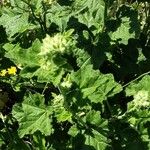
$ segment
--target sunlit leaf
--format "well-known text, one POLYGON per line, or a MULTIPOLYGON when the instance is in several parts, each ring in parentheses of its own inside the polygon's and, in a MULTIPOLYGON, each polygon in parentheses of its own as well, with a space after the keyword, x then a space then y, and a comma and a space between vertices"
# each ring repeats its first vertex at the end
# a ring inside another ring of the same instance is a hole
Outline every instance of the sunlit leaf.
POLYGON ((22 137, 27 134, 32 134, 37 131, 40 131, 42 134, 49 135, 51 134, 53 130, 52 128, 50 116, 52 114, 52 110, 50 107, 46 107, 44 104, 44 97, 39 94, 33 94, 35 95, 29 94, 28 97, 25 97, 23 102, 20 106, 20 104, 16 104, 13 108, 12 114, 17 120, 19 124, 19 128, 18 130, 20 137, 22 137))

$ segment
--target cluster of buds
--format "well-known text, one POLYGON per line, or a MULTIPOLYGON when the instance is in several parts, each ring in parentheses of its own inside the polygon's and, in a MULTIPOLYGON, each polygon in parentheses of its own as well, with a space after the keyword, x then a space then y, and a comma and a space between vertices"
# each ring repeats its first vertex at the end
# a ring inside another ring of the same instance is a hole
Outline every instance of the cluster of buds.
POLYGON ((47 70, 49 70, 52 66, 53 65, 51 61, 50 60, 46 61, 48 60, 43 58, 39 60, 39 63, 42 69, 47 70))
POLYGON ((10 68, 4 69, 0 71, 0 76, 6 76, 7 74, 10 75, 15 75, 17 71, 16 67, 12 66, 10 68))
POLYGON ((73 31, 69 32, 69 35, 68 32, 64 33, 65 34, 58 33, 52 37, 48 35, 46 35, 46 36, 43 40, 43 45, 41 47, 41 52, 38 54, 43 56, 49 54, 53 55, 53 54, 58 52, 59 53, 63 54, 65 51, 65 50, 69 48, 72 42, 72 40, 70 36, 72 32, 73 31))
POLYGON ((130 102, 130 105, 134 106, 130 109, 134 109, 147 108, 150 106, 149 95, 148 91, 142 90, 140 91, 134 96, 134 100, 130 102))
POLYGON ((64 77, 64 81, 61 83, 61 87, 69 89, 70 87, 71 89, 72 83, 70 78, 70 74, 69 73, 66 77, 65 79, 64 77))
POLYGON ((9 2, 11 1, 6 0, 0 0, 0 5, 5 6, 11 3, 9 2))
POLYGON ((63 107, 64 100, 64 96, 60 94, 58 95, 57 96, 54 92, 52 95, 54 98, 52 104, 53 102, 53 107, 57 109, 58 108, 59 109, 63 107))
POLYGON ((145 108, 150 106, 150 102, 148 97, 149 95, 148 96, 148 91, 140 90, 142 91, 140 91, 134 96, 134 100, 135 106, 140 107, 144 107, 145 108))
POLYGON ((45 3, 50 5, 52 4, 57 0, 44 0, 44 4, 45 3))

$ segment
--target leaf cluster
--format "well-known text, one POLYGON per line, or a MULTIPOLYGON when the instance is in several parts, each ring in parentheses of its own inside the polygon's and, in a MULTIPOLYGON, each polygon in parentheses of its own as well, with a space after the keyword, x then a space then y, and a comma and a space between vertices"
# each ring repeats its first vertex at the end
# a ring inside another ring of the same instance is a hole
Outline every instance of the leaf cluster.
POLYGON ((0 3, 0 72, 9 68, 15 68, 15 72, 10 76, 3 74, 0 79, 0 149, 5 150, 5 149, 20 150, 20 146, 24 150, 107 150, 111 149, 132 150, 150 150, 150 110, 150 52, 150 5, 149 1, 120 0, 122 1, 103 0, 21 0, 2 1, 0 3))

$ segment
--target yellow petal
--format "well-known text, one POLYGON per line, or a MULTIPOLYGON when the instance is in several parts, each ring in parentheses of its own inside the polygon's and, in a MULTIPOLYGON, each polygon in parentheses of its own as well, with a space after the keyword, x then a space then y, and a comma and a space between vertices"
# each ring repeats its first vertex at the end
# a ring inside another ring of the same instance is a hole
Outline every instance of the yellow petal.
POLYGON ((11 66, 11 68, 8 68, 8 74, 13 75, 15 75, 17 71, 16 67, 11 66))
POLYGON ((1 70, 0 76, 5 76, 7 73, 6 69, 2 69, 4 70, 1 70))

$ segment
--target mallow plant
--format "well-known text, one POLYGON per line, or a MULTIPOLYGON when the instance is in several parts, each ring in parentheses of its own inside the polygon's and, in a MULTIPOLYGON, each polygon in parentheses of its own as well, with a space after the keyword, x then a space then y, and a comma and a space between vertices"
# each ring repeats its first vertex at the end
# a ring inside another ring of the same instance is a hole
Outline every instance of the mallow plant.
POLYGON ((107 150, 111 149, 124 150, 150 150, 150 145, 150 61, 150 3, 146 0, 141 1, 125 0, 118 1, 108 0, 5 0, 0 1, 0 88, 0 149, 5 150, 40 150, 107 150))

